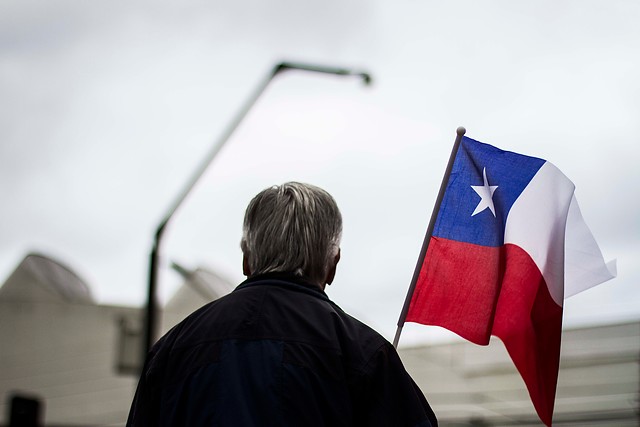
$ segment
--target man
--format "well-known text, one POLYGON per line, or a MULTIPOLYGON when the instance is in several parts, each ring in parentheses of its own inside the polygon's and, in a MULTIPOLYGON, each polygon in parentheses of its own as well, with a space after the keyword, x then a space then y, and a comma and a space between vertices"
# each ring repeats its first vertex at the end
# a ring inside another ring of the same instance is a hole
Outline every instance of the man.
POLYGON ((202 307, 176 326, 155 344, 148 356, 129 415, 127 426, 437 426, 437 421, 426 399, 405 370, 394 348, 379 334, 344 312, 327 297, 324 288, 333 281, 339 259, 342 219, 334 199, 322 189, 306 184, 291 182, 265 189, 250 202, 245 214, 241 244, 243 255, 243 272, 248 278, 230 294, 202 307))

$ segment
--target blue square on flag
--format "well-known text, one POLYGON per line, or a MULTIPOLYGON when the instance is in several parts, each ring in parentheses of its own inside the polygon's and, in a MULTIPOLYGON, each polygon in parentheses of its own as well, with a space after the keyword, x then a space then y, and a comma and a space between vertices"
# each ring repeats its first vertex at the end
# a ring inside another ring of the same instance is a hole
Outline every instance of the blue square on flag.
POLYGON ((504 244, 504 228, 509 211, 515 201, 545 162, 541 159, 502 150, 463 136, 453 167, 447 188, 434 229, 433 236, 485 246, 500 246, 504 244))

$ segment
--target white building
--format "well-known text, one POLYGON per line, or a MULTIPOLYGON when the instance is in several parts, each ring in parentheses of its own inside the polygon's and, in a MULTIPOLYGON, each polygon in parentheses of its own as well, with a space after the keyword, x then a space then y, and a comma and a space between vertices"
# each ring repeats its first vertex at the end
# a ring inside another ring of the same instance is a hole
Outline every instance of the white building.
MULTIPOLYGON (((524 384, 500 341, 493 338, 488 346, 478 346, 463 340, 449 344, 400 349, 400 354, 407 368, 427 396, 443 426, 543 426, 536 414, 524 384)), ((553 426, 598 427, 640 427, 640 321, 608 325, 563 331, 560 367, 553 422, 553 426)))
MULTIPOLYGON (((137 383, 137 372, 140 362, 141 339, 143 311, 139 308, 97 305, 91 296, 88 286, 71 270, 50 258, 37 254, 30 254, 22 261, 0 289, 0 425, 9 425, 9 398, 15 394, 38 397, 41 401, 44 426, 119 426, 124 425, 137 383)), ((162 332, 166 330, 195 309, 232 289, 232 285, 214 274, 203 270, 191 272, 179 269, 186 277, 186 282, 166 305, 162 314, 162 332)))

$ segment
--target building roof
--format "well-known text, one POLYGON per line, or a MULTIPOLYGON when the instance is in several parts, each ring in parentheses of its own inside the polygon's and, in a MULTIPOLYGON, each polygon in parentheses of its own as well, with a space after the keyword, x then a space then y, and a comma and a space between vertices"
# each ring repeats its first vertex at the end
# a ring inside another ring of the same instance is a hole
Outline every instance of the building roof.
POLYGON ((95 303, 89 287, 84 280, 63 263, 48 256, 38 253, 30 253, 22 260, 0 289, 0 301, 39 301, 85 303, 91 304, 95 303))
POLYGON ((178 289, 165 305, 164 310, 168 312, 174 312, 187 313, 196 309, 205 302, 213 301, 229 293, 234 289, 234 285, 227 279, 215 272, 203 267, 199 267, 193 270, 188 269, 174 262, 172 266, 185 280, 184 284, 178 289), (194 306, 194 303, 199 305, 194 306))

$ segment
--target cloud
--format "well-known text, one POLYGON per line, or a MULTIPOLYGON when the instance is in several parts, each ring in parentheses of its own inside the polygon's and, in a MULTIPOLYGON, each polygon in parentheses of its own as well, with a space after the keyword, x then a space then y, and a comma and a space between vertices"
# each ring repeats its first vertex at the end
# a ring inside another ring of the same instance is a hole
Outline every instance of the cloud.
MULTIPOLYGON (((374 86, 365 89, 356 81, 291 73, 274 80, 171 223, 163 250, 165 267, 174 257, 189 265, 209 263, 239 280, 239 223, 247 201, 264 186, 290 179, 306 180, 326 187, 335 195, 345 214, 344 257, 331 295, 347 309, 391 334, 405 294, 458 125, 467 126, 469 136, 502 148, 549 159, 575 182, 583 214, 608 258, 619 257, 620 277, 604 289, 626 289, 640 277, 628 248, 635 248, 640 202, 636 196, 640 173, 634 164, 638 151, 638 62, 640 6, 629 2, 577 2, 497 3, 343 2, 258 1, 165 3, 95 2, 56 1, 40 2, 4 2, 0 7, 0 186, 4 201, 0 217, 0 271, 10 272, 25 250, 43 248, 59 254, 86 277, 101 301, 141 303, 144 297, 148 253, 154 228, 206 154, 274 64, 283 59, 366 68, 374 74, 374 86)), ((164 291, 177 283, 166 267, 163 274, 164 291)))

